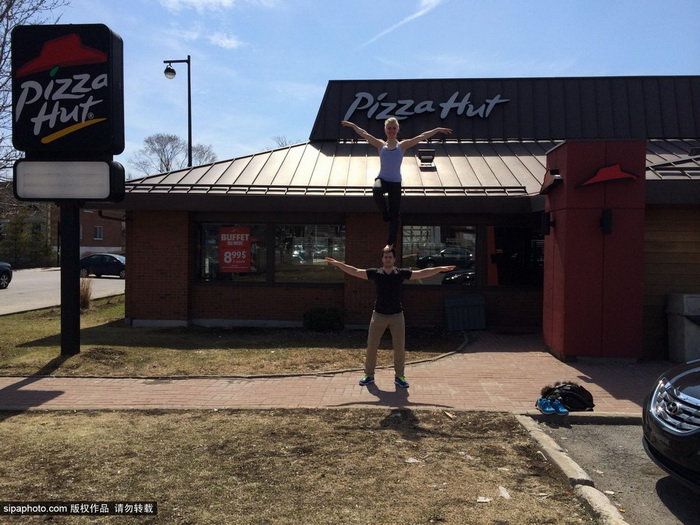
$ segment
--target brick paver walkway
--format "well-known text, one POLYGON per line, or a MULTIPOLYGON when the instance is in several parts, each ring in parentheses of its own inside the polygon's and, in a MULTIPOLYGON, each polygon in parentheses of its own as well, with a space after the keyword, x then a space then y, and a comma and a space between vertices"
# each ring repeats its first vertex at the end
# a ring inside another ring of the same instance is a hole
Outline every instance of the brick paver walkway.
POLYGON ((523 413, 531 411, 541 388, 558 380, 571 380, 582 384, 594 395, 595 413, 640 415, 642 402, 657 376, 673 364, 663 361, 632 364, 603 363, 599 364, 563 363, 545 351, 539 336, 480 332, 464 351, 432 361, 407 365, 406 375, 411 384, 409 390, 393 386, 393 369, 377 369, 376 384, 367 388, 358 386, 359 371, 314 375, 255 378, 214 378, 192 379, 114 378, 0 377, 0 410, 53 409, 117 409, 210 408, 385 407, 438 408, 460 410, 493 410, 523 413))

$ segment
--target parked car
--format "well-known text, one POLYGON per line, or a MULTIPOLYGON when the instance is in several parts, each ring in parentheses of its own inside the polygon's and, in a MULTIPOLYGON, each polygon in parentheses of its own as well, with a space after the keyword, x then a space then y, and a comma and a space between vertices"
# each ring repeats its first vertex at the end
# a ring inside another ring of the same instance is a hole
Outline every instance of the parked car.
POLYGON ((449 246, 436 253, 423 256, 419 255, 416 261, 417 268, 430 268, 438 266, 454 265, 460 268, 467 268, 474 263, 474 253, 469 249, 462 246, 449 246))
POLYGON ((5 262, 0 262, 0 289, 4 289, 8 287, 12 279, 13 274, 12 269, 10 264, 5 262))
POLYGON ((443 285, 475 285, 475 271, 472 264, 472 268, 466 269, 454 270, 445 274, 442 280, 443 285))
POLYGON ((115 254, 95 254, 84 257, 80 260, 80 277, 86 277, 91 274, 100 277, 103 275, 114 275, 124 279, 126 275, 125 264, 126 266, 126 259, 123 255, 115 254))
POLYGON ((696 491, 700 492, 700 358, 672 368, 660 377, 645 401, 643 407, 643 445, 648 456, 661 468, 677 480, 696 491))

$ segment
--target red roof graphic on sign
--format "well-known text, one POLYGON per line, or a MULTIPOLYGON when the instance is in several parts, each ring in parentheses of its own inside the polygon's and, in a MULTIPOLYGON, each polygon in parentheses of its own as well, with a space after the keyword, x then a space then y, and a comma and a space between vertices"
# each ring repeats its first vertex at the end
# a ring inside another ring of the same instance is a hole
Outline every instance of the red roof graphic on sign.
POLYGON ((637 178, 633 174, 622 171, 621 166, 617 164, 615 165, 606 167, 599 169, 596 175, 584 182, 579 186, 584 186, 599 183, 608 182, 616 180, 628 180, 637 178))
POLYGON ((107 61, 107 54, 99 50, 92 48, 83 45, 78 34, 70 34, 52 40, 45 43, 39 56, 18 69, 15 74, 17 78, 35 73, 52 69, 57 66, 72 66, 93 64, 107 61))

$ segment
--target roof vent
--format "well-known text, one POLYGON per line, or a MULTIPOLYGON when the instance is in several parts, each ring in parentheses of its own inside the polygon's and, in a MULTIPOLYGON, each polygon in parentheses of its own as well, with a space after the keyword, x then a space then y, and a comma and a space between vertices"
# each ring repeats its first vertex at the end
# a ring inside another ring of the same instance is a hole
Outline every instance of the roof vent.
POLYGON ((435 155, 435 149, 418 149, 418 157, 420 165, 420 169, 428 170, 435 169, 434 161, 435 155))

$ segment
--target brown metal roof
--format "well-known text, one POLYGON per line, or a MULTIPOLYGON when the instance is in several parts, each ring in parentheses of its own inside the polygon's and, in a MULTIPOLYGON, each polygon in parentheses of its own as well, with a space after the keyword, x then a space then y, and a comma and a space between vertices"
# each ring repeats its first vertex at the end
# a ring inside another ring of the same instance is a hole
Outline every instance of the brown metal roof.
MULTIPOLYGON (((321 211, 325 212, 370 211, 374 208, 370 198, 373 181, 380 168, 377 150, 366 142, 353 140, 333 142, 309 142, 215 163, 127 181, 125 200, 119 203, 94 206, 127 209, 230 210, 234 208, 241 211, 278 211, 282 209, 278 200, 269 197, 285 197, 284 209, 288 211, 321 211)), ((408 152, 402 166, 405 211, 435 212, 462 209, 464 197, 478 197, 469 204, 472 211, 527 213, 530 209, 530 198, 539 194, 545 170, 546 152, 558 144, 553 141, 484 141, 440 140, 420 144, 408 152), (422 165, 417 153, 423 149, 434 149, 434 161, 430 166, 422 165)), ((700 157, 689 157, 691 149, 700 147, 700 140, 669 139, 647 141, 647 180, 658 197, 647 198, 649 202, 679 202, 668 193, 680 193, 687 202, 700 202, 697 190, 670 185, 668 181, 692 181, 700 179, 700 157), (663 190, 655 183, 666 181, 663 190)))
MULTIPOLYGON (((310 142, 198 167, 127 181, 127 195, 174 193, 200 194, 295 195, 325 195, 362 196, 371 195, 371 187, 379 169, 379 159, 376 149, 364 141, 342 141, 338 142, 310 142)), ((453 140, 420 144, 420 149, 434 149, 434 165, 423 167, 417 155, 419 147, 409 150, 402 165, 403 188, 406 195, 514 195, 537 194, 544 171, 546 152, 555 146, 555 142, 469 142, 453 140)))
POLYGON ((647 179, 647 193, 646 200, 647 204, 659 204, 664 205, 673 204, 692 205, 697 206, 700 202, 700 140, 692 141, 650 141, 648 145, 646 181, 647 179))
POLYGON ((686 141, 681 145, 687 148, 679 147, 678 141, 658 141, 648 143, 648 153, 647 157, 648 163, 647 180, 667 180, 671 179, 686 180, 700 180, 700 150, 698 141, 686 141), (692 150, 692 156, 688 155, 692 150))

